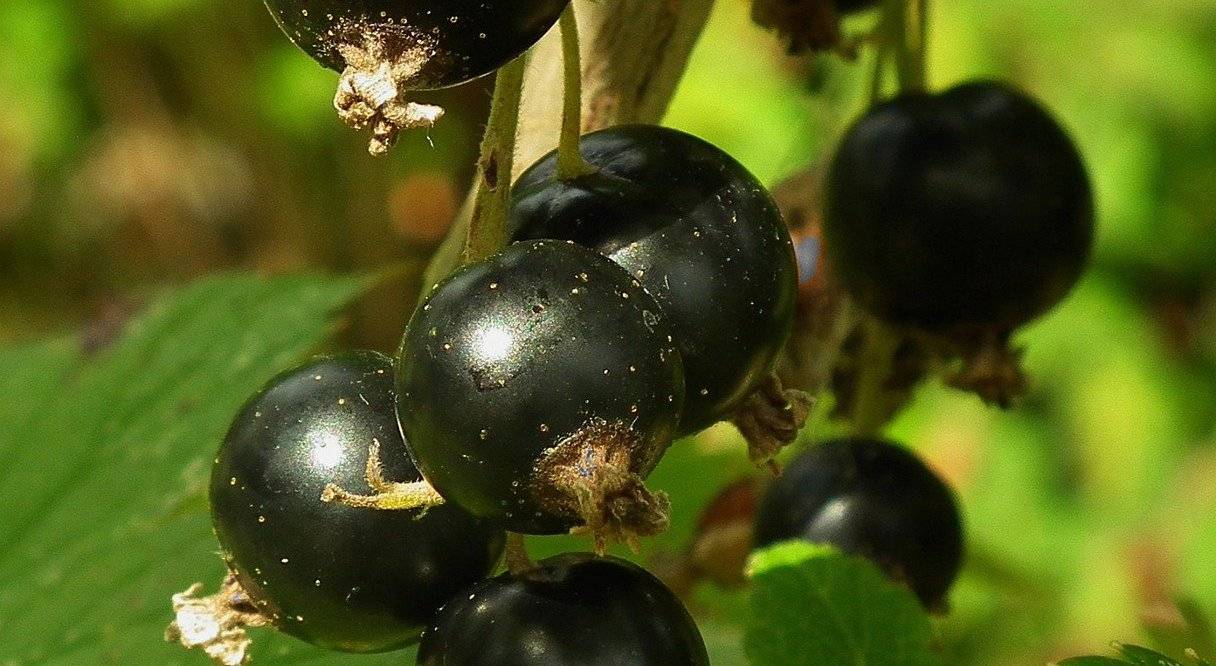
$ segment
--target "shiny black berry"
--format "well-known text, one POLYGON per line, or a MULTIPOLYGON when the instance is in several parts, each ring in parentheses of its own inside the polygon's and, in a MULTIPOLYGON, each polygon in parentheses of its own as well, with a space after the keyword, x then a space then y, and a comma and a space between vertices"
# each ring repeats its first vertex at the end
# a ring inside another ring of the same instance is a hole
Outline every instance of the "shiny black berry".
POLYGON ((762 499, 756 520, 755 545, 761 547, 785 540, 800 539, 832 545, 847 553, 863 556, 875 562, 892 578, 908 585, 926 607, 941 608, 947 593, 960 568, 963 548, 961 521, 952 491, 909 450, 887 442, 867 439, 841 439, 827 442, 813 449, 791 463, 762 499))
POLYGON ((287 36, 303 50, 323 65, 340 72, 350 64, 343 49, 377 50, 387 63, 399 62, 414 69, 401 83, 412 89, 432 89, 459 84, 497 69, 522 53, 539 40, 558 19, 568 0, 344 0, 266 0, 267 6, 287 36))
POLYGON ((466 266, 438 285, 411 319, 401 346, 397 385, 399 413, 421 472, 443 497, 519 533, 560 533, 580 525, 609 538, 652 533, 665 527, 666 498, 650 495, 640 481, 654 468, 675 434, 684 392, 682 363, 663 313, 653 298, 617 265, 591 250, 561 240, 518 243, 486 261, 466 266))
POLYGON ((363 487, 369 446, 378 441, 386 476, 404 480, 420 478, 409 459, 395 416, 391 359, 371 351, 319 359, 278 376, 246 404, 233 423, 213 467, 210 489, 214 526, 228 564, 257 609, 283 631, 314 644, 335 649, 360 652, 384 651, 414 642, 433 611, 454 593, 490 573, 501 552, 504 536, 455 507, 437 507, 420 517, 412 512, 378 512, 324 503, 319 496, 331 480, 355 488, 363 487))
POLYGON ((960 86, 941 94, 910 93, 872 109, 846 133, 831 167, 826 187, 825 234, 832 267, 850 293, 871 313, 889 322, 930 331, 989 329, 1007 331, 1027 322, 1059 302, 1079 278, 1089 255, 1094 229, 1093 204, 1088 176, 1076 147, 1054 119, 1033 99, 1000 83, 980 82, 960 86))
POLYGON ((661 305, 672 323, 685 363, 687 395, 681 433, 690 433, 730 417, 767 377, 791 327, 798 270, 787 230, 769 193, 743 166, 719 149, 686 133, 657 126, 635 125, 608 129, 582 136, 580 151, 597 173, 567 181, 555 179, 556 154, 550 154, 526 171, 516 184, 510 222, 513 239, 554 238, 573 240, 608 256, 637 278, 661 305))
POLYGON ((423 635, 417 663, 426 666, 703 666, 709 663, 703 640, 692 618, 679 600, 652 575, 632 563, 614 558, 598 558, 581 554, 568 554, 542 561, 533 569, 517 575, 507 574, 481 582, 445 605, 423 635))

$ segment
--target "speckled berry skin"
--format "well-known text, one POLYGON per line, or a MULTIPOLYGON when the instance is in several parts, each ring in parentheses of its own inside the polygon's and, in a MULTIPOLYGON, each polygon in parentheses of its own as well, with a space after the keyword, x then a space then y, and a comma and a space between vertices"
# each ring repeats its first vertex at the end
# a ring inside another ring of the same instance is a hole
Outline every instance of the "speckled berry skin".
POLYGON ((537 467, 557 444, 597 423, 616 424, 634 440, 630 453, 632 472, 645 478, 666 450, 675 434, 684 392, 682 364, 660 306, 618 266, 593 251, 561 240, 518 243, 485 261, 463 267, 437 286, 412 317, 402 343, 398 368, 398 409, 419 469, 440 494, 476 515, 497 521, 511 531, 535 534, 562 533, 579 524, 575 515, 554 510, 539 498, 549 490, 537 467))
POLYGON ((324 503, 319 498, 327 481, 368 492, 363 473, 372 439, 379 440, 386 477, 407 482, 421 478, 409 459, 395 416, 391 359, 368 351, 314 360, 277 377, 245 405, 233 423, 213 465, 210 490, 214 526, 228 564, 261 611, 286 633, 322 647, 355 652, 385 651, 414 642, 433 611, 457 591, 489 574, 499 557, 505 536, 455 507, 437 507, 420 518, 413 512, 381 512, 324 503))
POLYGON ((847 132, 832 163, 826 184, 825 237, 834 274, 865 309, 890 323, 931 331, 983 329, 1013 330, 1057 304, 1078 280, 1088 259, 1094 231, 1093 202, 1087 173, 1075 146, 1059 125, 1039 104, 1022 93, 998 83, 976 81, 936 95, 912 92, 873 108, 847 132))
POLYGON ((598 558, 583 554, 567 554, 541 561, 536 568, 520 575, 506 574, 481 582, 445 605, 425 632, 419 650, 417 664, 427 666, 707 666, 709 661, 701 634, 683 604, 658 579, 636 565, 616 558, 598 558))
POLYGON ((756 520, 755 547, 762 547, 785 540, 800 539, 831 545, 845 552, 866 557, 877 563, 891 578, 907 584, 927 608, 939 609, 962 564, 962 521, 951 489, 908 449, 884 441, 865 439, 840 439, 821 444, 793 461, 770 487, 761 502, 756 520))
POLYGON ((346 64, 338 49, 340 43, 364 48, 369 37, 381 44, 384 52, 390 59, 404 52, 421 47, 428 57, 421 69, 406 85, 414 89, 431 89, 456 85, 496 70, 531 47, 556 23, 568 0, 355 0, 266 0, 266 5, 282 29, 295 44, 323 65, 340 72, 346 64))
POLYGON ((542 159, 519 178, 514 193, 510 224, 513 239, 558 238, 579 242, 608 256, 637 278, 663 307, 674 329, 684 359, 687 391, 681 434, 690 434, 729 416, 768 374, 791 329, 797 273, 793 249, 780 213, 767 190, 733 158, 705 141, 677 130, 647 125, 619 126, 583 136, 579 150, 598 173, 569 181, 555 179, 556 153, 542 159))

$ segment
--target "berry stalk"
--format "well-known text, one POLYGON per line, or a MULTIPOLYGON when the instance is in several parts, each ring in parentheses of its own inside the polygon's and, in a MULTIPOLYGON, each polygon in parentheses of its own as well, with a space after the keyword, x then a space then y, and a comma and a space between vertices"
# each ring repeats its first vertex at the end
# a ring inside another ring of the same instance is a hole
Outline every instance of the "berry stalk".
POLYGON ((860 360, 862 370, 859 377, 852 419, 857 433, 862 436, 875 436, 880 432, 888 418, 889 411, 882 396, 888 389, 893 359, 900 342, 900 335, 875 318, 869 317, 862 323, 863 345, 860 360))
POLYGON ((888 29, 893 31, 894 43, 897 47, 897 67, 900 92, 925 90, 926 84, 926 56, 928 0, 897 0, 884 9, 884 20, 888 29))
POLYGON ((563 110, 556 176, 561 180, 571 180, 591 173, 595 170, 582 158, 579 148, 581 134, 582 100, 582 69, 580 49, 580 42, 577 19, 573 2, 562 13, 559 23, 562 41, 563 65, 563 110))

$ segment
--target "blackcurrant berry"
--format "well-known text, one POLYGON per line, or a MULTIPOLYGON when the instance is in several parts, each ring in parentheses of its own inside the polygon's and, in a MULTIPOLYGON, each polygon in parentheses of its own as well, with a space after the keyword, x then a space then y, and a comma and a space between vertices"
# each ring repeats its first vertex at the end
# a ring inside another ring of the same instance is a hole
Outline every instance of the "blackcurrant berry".
POLYGON ((440 2, 421 0, 266 0, 266 5, 288 37, 304 51, 326 67, 341 72, 348 64, 343 48, 352 47, 366 49, 373 46, 390 62, 403 56, 418 57, 417 68, 406 82, 413 89, 430 89, 456 85, 493 71, 518 56, 540 39, 556 22, 569 0, 447 0, 440 2))
POLYGON ((639 280, 663 307, 673 326, 684 359, 687 393, 680 433, 689 434, 731 416, 766 379, 791 327, 798 270, 788 232, 769 193, 747 170, 723 151, 689 134, 657 126, 635 125, 610 128, 581 137, 580 151, 596 173, 566 181, 555 178, 556 152, 545 157, 520 176, 514 192, 510 223, 513 239, 554 238, 573 240, 611 258, 639 280))
POLYGON ((832 545, 847 553, 868 557, 891 577, 908 585, 926 607, 939 609, 960 568, 963 548, 961 521, 952 491, 910 451, 891 443, 867 439, 845 439, 826 442, 797 458, 771 486, 760 503, 756 522, 755 543, 758 548, 784 540, 801 539, 832 545))
POLYGON ((653 533, 666 526, 666 498, 650 495, 640 481, 654 468, 674 437, 683 398, 683 372, 680 356, 661 308, 647 292, 621 268, 593 251, 561 240, 517 243, 486 261, 465 266, 435 288, 410 321, 401 346, 397 388, 399 413, 415 459, 424 476, 444 498, 518 533, 559 533, 581 525, 608 539, 653 533))
POLYGON ((385 474, 402 480, 420 477, 409 459, 395 413, 392 364, 389 358, 370 351, 316 360, 278 376, 246 404, 233 423, 213 465, 210 493, 215 529, 227 562, 255 608, 285 632, 319 646, 348 651, 369 652, 393 649, 414 641, 434 610, 457 591, 488 574, 502 551, 503 535, 454 506, 441 506, 421 516, 404 512, 377 512, 321 502, 320 496, 328 481, 337 481, 349 487, 363 487, 369 446, 378 442, 385 474))
POLYGON ((290 39, 321 64, 344 74, 335 103, 347 123, 357 127, 371 126, 376 134, 373 153, 384 152, 401 128, 432 124, 443 112, 435 107, 401 102, 401 91, 440 88, 459 84, 498 69, 534 45, 555 23, 570 0, 446 0, 439 2, 424 0, 266 0, 267 7, 290 39))
POLYGON ((535 568, 515 575, 509 573, 477 584, 445 605, 425 632, 418 652, 418 664, 425 666, 698 666, 709 664, 703 640, 691 616, 676 597, 653 576, 633 563, 614 558, 598 558, 581 554, 568 554, 541 561, 535 568))
POLYGON ((1080 277, 1089 255, 1094 228, 1091 188, 1081 157, 1067 134, 1039 104, 1022 93, 997 83, 976 81, 939 94, 909 93, 873 108, 847 132, 832 163, 826 187, 825 236, 832 268, 845 287, 866 310, 887 322, 932 332, 993 330, 1007 333, 1057 304, 1080 277))

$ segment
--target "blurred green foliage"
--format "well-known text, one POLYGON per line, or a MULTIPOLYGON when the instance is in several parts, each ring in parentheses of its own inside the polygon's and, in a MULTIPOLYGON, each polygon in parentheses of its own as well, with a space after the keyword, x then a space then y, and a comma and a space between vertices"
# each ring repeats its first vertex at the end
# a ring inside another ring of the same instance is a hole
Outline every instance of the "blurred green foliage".
MULTIPOLYGON (((1035 387, 1023 406, 1005 414, 933 382, 923 387, 891 432, 920 450, 959 490, 969 530, 969 558, 949 616, 934 621, 935 641, 956 664, 1033 664, 1102 650, 1112 641, 1197 643, 1175 599, 1189 597, 1209 615, 1216 615, 1216 95, 1216 8, 1210 0, 1130 0, 1115 4, 1059 0, 933 2, 930 85, 941 88, 971 77, 1009 78, 1043 100, 1075 135, 1093 172, 1100 215, 1099 240, 1091 273, 1065 304, 1020 335, 1035 387)), ((454 213, 471 173, 488 95, 485 81, 428 96, 450 112, 431 133, 411 133, 387 160, 367 157, 362 137, 341 127, 329 108, 336 75, 317 67, 282 38, 258 2, 246 0, 0 0, 0 179, 0 342, 13 344, 82 329, 85 340, 106 339, 156 290, 236 266, 268 273, 402 265, 401 276, 368 293, 352 310, 341 343, 392 349, 417 291, 418 273, 454 213)), ((770 184, 821 160, 863 103, 869 64, 785 58, 774 38, 750 25, 745 0, 721 0, 667 121, 716 142, 770 184)), ((691 535, 696 512, 722 484, 749 470, 730 434, 717 430, 697 441, 678 445, 656 474, 655 484, 672 490, 677 512, 672 532, 654 550, 675 550, 691 535)), ((743 657, 737 593, 699 589, 695 609, 718 664, 740 663, 743 657)), ((43 377, 71 359, 77 342, 58 342, 45 355, 26 345, 5 353, 0 371, 17 389, 58 386, 43 377)), ((0 405, 0 429, 17 422, 20 405, 0 405)), ((0 450, 7 455, 39 443, 13 440, 0 450)), ((550 539, 539 550, 558 550, 570 543, 550 539)), ((157 641, 160 636, 138 634, 122 640, 157 641)), ((862 16, 849 28, 863 31, 871 20, 862 16)))

